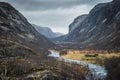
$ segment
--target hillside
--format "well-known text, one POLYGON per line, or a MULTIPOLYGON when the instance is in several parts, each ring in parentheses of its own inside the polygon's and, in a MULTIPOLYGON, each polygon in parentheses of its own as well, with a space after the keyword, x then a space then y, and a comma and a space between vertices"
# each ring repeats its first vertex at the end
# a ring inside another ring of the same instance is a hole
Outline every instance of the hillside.
POLYGON ((69 26, 69 33, 75 30, 78 26, 80 24, 84 21, 87 16, 87 14, 79 16, 78 17, 74 19, 74 20, 69 26))
POLYGON ((119 46, 120 42, 120 1, 118 0, 113 0, 112 2, 106 3, 101 3, 95 6, 90 12, 85 19, 81 22, 81 21, 80 17, 77 18, 79 18, 76 24, 76 21, 73 21, 73 23, 70 23, 75 25, 69 25, 71 26, 70 28, 75 26, 75 29, 71 31, 66 35, 62 37, 56 39, 56 41, 64 42, 75 43, 79 44, 82 48, 86 48, 99 49, 113 49, 120 50, 120 44, 119 46))
POLYGON ((33 50, 28 47, 27 47, 16 42, 11 41, 2 39, 0 41, 0 59, 4 58, 2 59, 6 58, 7 59, 8 57, 8 60, 12 60, 13 59, 14 61, 14 58, 26 58, 24 57, 30 58, 30 56, 38 55, 33 51, 33 50), (10 58, 12 59, 9 59, 10 58))
POLYGON ((23 15, 9 4, 8 3, 0 2, 0 38, 3 39, 1 38, 6 39, 10 39, 11 41, 20 42, 18 43, 23 44, 30 47, 34 46, 38 46, 42 48, 49 47, 53 46, 54 44, 48 39, 36 31, 35 29, 27 20, 23 15))

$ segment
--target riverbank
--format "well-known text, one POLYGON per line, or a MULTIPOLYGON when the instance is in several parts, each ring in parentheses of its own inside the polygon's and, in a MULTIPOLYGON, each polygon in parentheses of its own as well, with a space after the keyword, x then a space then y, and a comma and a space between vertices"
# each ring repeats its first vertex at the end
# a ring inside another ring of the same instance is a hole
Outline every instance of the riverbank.
POLYGON ((53 57, 59 61, 68 62, 66 63, 70 63, 74 64, 72 63, 82 65, 88 67, 89 68, 89 72, 86 76, 86 80, 106 80, 107 74, 107 72, 104 67, 95 65, 93 64, 88 63, 77 60, 68 59, 64 59, 61 57, 59 52, 50 51, 51 53, 49 56, 53 57), (59 55, 59 56, 58 57, 58 55, 59 55))
POLYGON ((72 50, 68 50, 70 51, 66 51, 68 52, 62 55, 61 53, 61 57, 64 59, 66 59, 79 60, 85 62, 94 64, 99 65, 104 65, 104 59, 108 59, 114 57, 120 57, 120 53, 107 53, 107 51, 96 51, 98 52, 93 51, 89 52, 91 51, 87 52, 89 51, 84 51, 72 50), (93 57, 86 57, 87 54, 88 56, 88 52, 90 56, 90 54, 94 55, 95 53, 99 52, 98 55, 99 56, 93 57), (81 52, 82 52, 82 53, 81 54, 81 52), (100 52, 101 52, 101 53, 100 54, 100 52), (102 54, 102 52, 103 52, 103 53, 102 54))

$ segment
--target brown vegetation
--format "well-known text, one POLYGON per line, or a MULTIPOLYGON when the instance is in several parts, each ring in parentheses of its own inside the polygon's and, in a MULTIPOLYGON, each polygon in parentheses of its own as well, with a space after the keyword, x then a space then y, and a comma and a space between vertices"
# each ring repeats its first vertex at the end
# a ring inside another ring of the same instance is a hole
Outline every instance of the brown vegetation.
POLYGON ((85 80, 85 77, 88 71, 88 68, 78 65, 74 64, 70 64, 62 62, 57 61, 54 59, 50 57, 47 57, 47 56, 49 52, 45 49, 43 49, 39 52, 41 53, 35 53, 39 51, 34 52, 31 48, 30 48, 20 44, 19 43, 8 40, 1 40, 0 45, 0 75, 0 79, 7 80, 7 79, 14 80, 18 79, 19 80, 37 80, 41 79, 46 80, 68 80, 72 79, 79 80, 85 80), (30 77, 26 77, 34 74, 38 76, 30 77))
POLYGON ((113 58, 105 59, 105 66, 108 72, 108 76, 107 79, 110 80, 120 80, 120 57, 111 57, 113 58))
POLYGON ((83 51, 82 49, 82 51, 76 50, 70 50, 69 52, 68 50, 66 54, 65 52, 62 56, 61 54, 61 57, 67 59, 80 60, 86 62, 95 64, 100 65, 104 65, 104 59, 115 57, 120 57, 120 53, 115 53, 111 52, 113 53, 109 53, 106 51, 97 51, 91 50, 91 53, 89 49, 89 51, 87 50, 83 51), (91 55, 95 57, 86 57, 86 55, 91 55), (95 54, 99 56, 94 56, 95 54), (103 52, 103 53, 102 54, 102 52, 103 52))

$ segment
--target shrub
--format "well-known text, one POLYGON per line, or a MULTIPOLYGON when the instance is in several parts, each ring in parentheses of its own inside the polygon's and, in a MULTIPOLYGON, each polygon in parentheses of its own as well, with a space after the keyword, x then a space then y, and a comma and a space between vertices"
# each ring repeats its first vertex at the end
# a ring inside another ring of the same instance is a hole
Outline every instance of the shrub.
POLYGON ((86 54, 85 57, 97 57, 99 55, 97 54, 86 54))

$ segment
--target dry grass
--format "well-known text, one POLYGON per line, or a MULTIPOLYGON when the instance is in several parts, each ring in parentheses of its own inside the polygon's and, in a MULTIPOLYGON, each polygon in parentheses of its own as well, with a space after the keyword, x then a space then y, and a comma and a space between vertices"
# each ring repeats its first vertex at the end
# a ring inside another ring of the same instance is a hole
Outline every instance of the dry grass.
POLYGON ((69 50, 67 55, 63 55, 61 57, 65 59, 81 60, 80 61, 88 62, 88 63, 97 64, 97 65, 103 65, 104 62, 104 59, 107 59, 107 58, 112 58, 112 57, 120 57, 120 53, 110 53, 111 54, 107 53, 107 51, 93 51, 93 50, 91 52, 90 51, 82 51, 82 54, 81 51, 78 51, 78 50, 77 51, 70 50, 70 51, 69 50), (90 53, 90 54, 94 54, 96 53, 99 52, 99 56, 96 57, 85 57, 86 54, 90 53), (84 54, 83 52, 85 52, 84 54), (104 52, 102 53, 102 52, 104 52), (93 52, 93 53, 92 53, 93 52), (103 54, 104 53, 104 54, 103 54))

